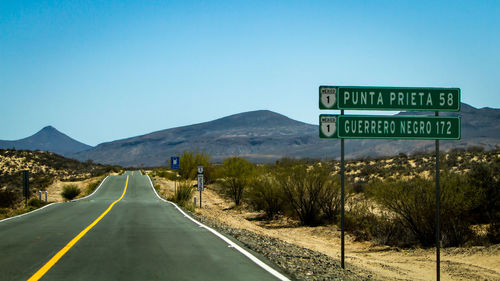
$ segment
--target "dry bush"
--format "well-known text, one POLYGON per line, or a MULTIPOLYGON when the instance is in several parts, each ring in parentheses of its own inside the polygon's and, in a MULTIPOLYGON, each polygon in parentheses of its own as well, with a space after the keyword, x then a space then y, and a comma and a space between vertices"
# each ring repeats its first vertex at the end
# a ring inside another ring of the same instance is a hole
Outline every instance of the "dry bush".
POLYGON ((263 210, 266 214, 267 219, 273 219, 275 216, 283 211, 284 201, 283 194, 278 183, 278 182, 274 176, 270 174, 266 174, 258 177, 251 181, 248 201, 251 206, 258 210, 263 210))
POLYGON ((321 221, 321 201, 330 183, 330 168, 325 165, 321 166, 320 165, 308 166, 302 164, 298 164, 293 166, 279 168, 277 176, 278 181, 287 203, 291 209, 303 225, 318 225, 321 221))

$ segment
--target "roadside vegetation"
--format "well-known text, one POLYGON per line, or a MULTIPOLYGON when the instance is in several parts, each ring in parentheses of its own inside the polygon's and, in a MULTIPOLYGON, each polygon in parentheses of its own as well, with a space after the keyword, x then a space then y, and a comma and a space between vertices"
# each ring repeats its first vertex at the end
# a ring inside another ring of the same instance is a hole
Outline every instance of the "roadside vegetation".
MULTIPOLYGON (((39 190, 44 191, 57 180, 64 182, 69 182, 82 181, 90 178, 101 177, 113 172, 118 173, 122 172, 122 167, 96 164, 91 161, 81 162, 73 159, 69 159, 53 153, 40 151, 19 150, 11 149, 0 149, 0 219, 27 212, 37 208, 43 206, 36 194, 39 190), (22 170, 29 170, 29 188, 30 194, 27 207, 25 201, 22 190, 22 170)), ((88 184, 89 185, 80 192, 88 195, 96 189, 101 180, 88 184)))
POLYGON ((93 193, 101 183, 104 179, 106 177, 101 177, 100 179, 95 181, 88 184, 87 185, 85 189, 85 195, 89 195, 93 193))
MULTIPOLYGON (((411 155, 399 154, 399 156, 373 159, 369 158, 346 161, 346 186, 345 225, 347 231, 359 241, 371 241, 375 244, 402 247, 432 247, 435 242, 435 162, 433 154, 417 153, 411 155)), ((210 188, 232 201, 237 208, 248 208, 261 213, 261 219, 270 220, 287 217, 304 226, 333 225, 340 227, 340 166, 338 161, 320 161, 312 159, 298 160, 284 158, 273 164, 256 165, 238 157, 231 157, 216 165, 209 162, 210 156, 201 153, 185 152, 181 158, 181 176, 187 180, 195 180, 197 165, 203 164, 211 182, 210 188)), ((442 243, 444 247, 496 244, 500 242, 500 150, 484 152, 480 147, 466 150, 453 150, 440 156, 441 222, 442 243)), ((193 194, 178 188, 178 193, 170 200, 190 203, 193 194)), ((173 172, 156 168, 155 174, 171 179, 173 172)), ((185 187, 192 192, 192 184, 185 187)))
POLYGON ((195 189, 191 183, 187 181, 183 181, 178 184, 173 196, 167 198, 168 200, 176 203, 180 206, 185 208, 191 211, 194 211, 194 205, 191 200, 195 189))
POLYGON ((81 191, 76 185, 70 184, 68 185, 66 185, 63 187, 63 191, 61 192, 61 196, 66 200, 68 201, 73 199, 78 196, 81 192, 81 191))

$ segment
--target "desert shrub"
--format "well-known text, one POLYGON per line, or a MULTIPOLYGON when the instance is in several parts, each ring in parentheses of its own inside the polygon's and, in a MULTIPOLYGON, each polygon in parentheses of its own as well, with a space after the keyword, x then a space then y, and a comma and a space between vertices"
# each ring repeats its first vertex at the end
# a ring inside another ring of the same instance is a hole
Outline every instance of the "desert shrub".
POLYGON ((352 197, 349 203, 349 207, 345 213, 345 230, 350 232, 355 236, 357 241, 362 241, 371 240, 373 231, 372 227, 377 225, 378 223, 377 217, 371 211, 368 204, 366 200, 362 200, 352 197))
POLYGON ((471 146, 467 148, 467 151, 473 153, 479 153, 484 152, 484 147, 480 146, 471 146))
POLYGON ((85 192, 87 195, 90 194, 96 190, 99 185, 102 181, 104 179, 101 179, 101 180, 89 183, 86 187, 85 192))
POLYGON ((357 193, 362 193, 366 190, 365 189, 366 182, 362 181, 358 181, 353 183, 352 184, 352 192, 357 193))
POLYGON ((364 195, 356 195, 348 199, 348 208, 346 208, 345 217, 345 229, 355 236, 355 241, 371 241, 379 245, 390 245, 403 247, 410 246, 415 244, 415 236, 407 231, 407 229, 399 217, 390 216, 390 212, 378 210, 376 213, 373 208, 373 203, 368 200, 364 195))
POLYGON ((311 167, 301 164, 287 167, 281 167, 278 171, 277 178, 284 195, 287 203, 303 225, 316 225, 320 223, 321 209, 321 200, 329 183, 329 177, 330 169, 325 165, 315 165, 311 167))
POLYGON ((487 236, 490 241, 491 242, 496 244, 500 243, 500 222, 495 222, 489 225, 487 236))
POLYGON ((42 200, 40 200, 37 198, 31 198, 28 202, 28 206, 30 207, 39 208, 44 206, 48 203, 42 200))
POLYGON ((186 180, 191 179, 195 179, 197 173, 197 169, 198 165, 204 165, 204 174, 205 182, 209 183, 212 181, 211 177, 212 167, 210 163, 210 155, 202 152, 185 151, 180 157, 180 165, 179 174, 181 178, 186 180))
POLYGON ((14 188, 5 187, 7 188, 0 189, 0 208, 9 208, 14 206, 17 202, 21 200, 22 191, 18 190, 17 192, 14 188))
POLYGON ((160 177, 167 179, 174 179, 175 173, 173 172, 171 172, 165 169, 158 168, 153 171, 154 175, 160 177))
POLYGON ((500 180, 497 178, 500 172, 495 165, 491 166, 484 164, 474 164, 472 167, 468 175, 468 180, 469 184, 476 188, 478 192, 474 195, 480 198, 480 203, 473 211, 474 214, 478 223, 492 223, 496 222, 500 223, 500 180))
POLYGON ((378 174, 379 170, 375 165, 366 164, 360 169, 360 173, 359 176, 366 179, 369 179, 371 175, 375 175, 378 174))
POLYGON ((478 191, 473 195, 479 198, 479 202, 471 213, 476 223, 489 224, 487 238, 493 243, 500 243, 500 179, 498 175, 500 175, 500 166, 498 162, 494 162, 490 165, 484 164, 476 164, 471 167, 471 170, 468 174, 468 183, 478 191))
POLYGON ((216 182, 224 177, 224 168, 222 165, 218 164, 211 164, 210 167, 209 172, 210 182, 216 182))
POLYGON ((320 207, 322 211, 324 218, 328 221, 333 223, 337 222, 340 214, 341 204, 341 193, 340 176, 336 176, 336 177, 330 180, 323 190, 323 194, 320 198, 320 207))
POLYGON ((193 194, 194 190, 193 186, 187 181, 183 181, 178 184, 177 187, 176 191, 172 197, 168 198, 171 201, 175 202, 184 207, 187 206, 191 199, 193 194))
POLYGON ((248 200, 250 204, 257 210, 263 210, 266 214, 267 219, 273 219, 276 215, 282 211, 283 207, 283 195, 281 191, 280 187, 275 177, 271 174, 265 174, 251 181, 250 184, 249 198, 248 200))
POLYGON ((67 200, 71 200, 73 199, 80 194, 81 191, 80 190, 76 185, 70 184, 71 185, 66 185, 63 187, 63 191, 61 192, 61 196, 67 200))
MULTIPOLYGON (((410 180, 389 180, 385 182, 376 182, 371 185, 370 192, 373 199, 383 208, 397 215, 406 228, 412 233, 422 246, 431 246, 435 244, 435 185, 434 180, 417 177, 410 180)), ((441 177, 441 232, 443 245, 448 246, 458 246, 470 239, 472 234, 470 228, 473 222, 469 212, 476 207, 478 203, 477 196, 475 196, 475 190, 466 182, 465 177, 444 172, 441 177)))
POLYGON ((254 170, 254 164, 243 158, 237 157, 231 157, 224 160, 222 165, 224 177, 219 181, 221 187, 224 194, 233 200, 236 205, 240 205, 242 201, 246 189, 250 183, 254 170))

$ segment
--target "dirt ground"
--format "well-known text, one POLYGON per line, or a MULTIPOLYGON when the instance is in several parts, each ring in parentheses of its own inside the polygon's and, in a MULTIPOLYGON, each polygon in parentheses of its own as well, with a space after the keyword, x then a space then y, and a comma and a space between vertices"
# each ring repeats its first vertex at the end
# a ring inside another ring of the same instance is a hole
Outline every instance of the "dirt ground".
MULTIPOLYGON (((85 192, 88 184, 99 181, 99 183, 102 177, 95 177, 91 178, 81 181, 75 181, 73 182, 56 180, 46 189, 48 193, 48 202, 61 202, 65 201, 61 194, 64 186, 69 185, 76 185, 81 191, 80 195, 78 195, 75 199, 87 196, 85 192)), ((45 200, 44 194, 42 194, 42 200, 45 200)))
MULTIPOLYGON (((233 208, 231 202, 221 197, 208 187, 203 193, 203 208, 196 207, 196 212, 209 218, 218 220, 234 228, 242 228, 259 234, 268 236, 340 259, 340 230, 335 226, 303 227, 293 221, 282 219, 271 222, 256 220, 260 213, 251 212, 244 208, 233 208)), ((347 233, 345 241, 346 261, 346 268, 368 278, 380 280, 436 280, 436 256, 435 249, 399 249, 383 246, 376 246, 368 242, 356 242, 347 233)), ((487 247, 447 248, 441 250, 441 280, 500 280, 500 244, 487 247)), ((174 183, 163 179, 156 178, 155 182, 161 185, 161 192, 164 196, 173 193, 174 183)), ((195 192, 194 196, 199 197, 199 192, 195 192)))

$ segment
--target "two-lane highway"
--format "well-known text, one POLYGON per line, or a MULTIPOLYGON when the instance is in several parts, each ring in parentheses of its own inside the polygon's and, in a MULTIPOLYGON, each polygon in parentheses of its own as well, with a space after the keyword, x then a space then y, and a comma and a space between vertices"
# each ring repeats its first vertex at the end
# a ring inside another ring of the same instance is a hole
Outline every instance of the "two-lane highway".
POLYGON ((262 262, 237 250, 238 246, 228 240, 224 241, 210 230, 190 220, 174 206, 161 200, 157 196, 152 188, 149 178, 136 171, 119 176, 108 177, 94 195, 79 201, 55 204, 27 215, 0 222, 0 280, 26 280, 30 278, 45 280, 276 280, 284 277, 266 265, 259 266, 262 262))

